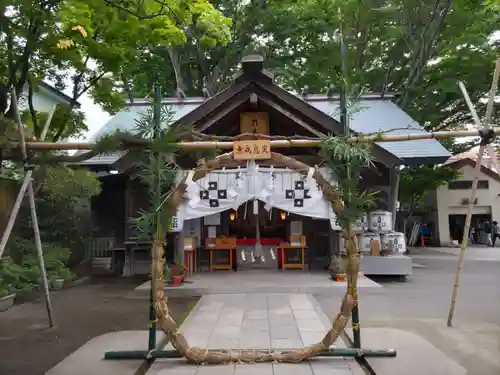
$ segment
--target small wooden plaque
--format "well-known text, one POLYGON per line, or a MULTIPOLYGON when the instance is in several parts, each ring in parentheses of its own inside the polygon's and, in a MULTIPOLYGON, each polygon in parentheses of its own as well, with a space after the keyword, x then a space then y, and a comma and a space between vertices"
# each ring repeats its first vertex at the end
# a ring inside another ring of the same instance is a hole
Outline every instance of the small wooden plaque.
POLYGON ((236 249, 236 244, 237 240, 236 237, 219 237, 217 238, 216 239, 216 246, 214 246, 218 249, 236 249))
POLYGON ((191 251, 196 249, 196 238, 192 237, 185 237, 184 240, 184 250, 187 251, 191 251))
POLYGON ((380 256, 380 245, 379 241, 375 240, 371 240, 370 243, 371 251, 371 255, 376 256, 380 256))
POLYGON ((236 160, 265 160, 271 158, 271 148, 269 140, 249 140, 247 141, 235 141, 233 144, 233 158, 236 160))
POLYGON ((216 238, 206 238, 205 244, 205 248, 210 249, 216 248, 216 238))
POLYGON ((242 134, 244 133, 261 134, 269 135, 269 118, 267 112, 246 112, 240 114, 240 133, 242 134))

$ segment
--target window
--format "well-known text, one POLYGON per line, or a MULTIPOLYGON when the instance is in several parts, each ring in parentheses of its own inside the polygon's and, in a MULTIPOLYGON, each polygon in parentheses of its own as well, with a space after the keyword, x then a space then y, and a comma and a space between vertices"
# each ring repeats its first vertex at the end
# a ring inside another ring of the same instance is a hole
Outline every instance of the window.
MULTIPOLYGON (((467 190, 472 188, 472 183, 474 183, 470 180, 463 180, 459 181, 453 181, 448 183, 448 189, 453 190, 467 190)), ((477 188, 480 189, 488 189, 489 187, 489 181, 487 180, 479 180, 478 183, 477 188)))

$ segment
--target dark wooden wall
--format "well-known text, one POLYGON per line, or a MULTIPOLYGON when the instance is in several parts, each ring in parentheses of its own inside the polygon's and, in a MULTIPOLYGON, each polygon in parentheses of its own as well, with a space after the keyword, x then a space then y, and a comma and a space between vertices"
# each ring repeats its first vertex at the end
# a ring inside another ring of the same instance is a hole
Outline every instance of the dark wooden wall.
POLYGON ((111 175, 100 178, 101 184, 101 193, 97 196, 93 198, 91 202, 92 218, 93 225, 95 229, 97 237, 115 237, 120 241, 125 240, 125 229, 124 225, 125 215, 125 190, 126 178, 121 175, 111 175))

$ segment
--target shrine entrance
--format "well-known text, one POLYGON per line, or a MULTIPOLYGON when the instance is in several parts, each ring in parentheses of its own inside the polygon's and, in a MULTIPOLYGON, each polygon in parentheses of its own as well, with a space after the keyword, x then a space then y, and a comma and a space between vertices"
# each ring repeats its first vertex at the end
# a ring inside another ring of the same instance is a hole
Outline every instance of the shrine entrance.
POLYGON ((278 252, 279 245, 284 242, 287 235, 287 215, 284 211, 273 209, 267 211, 262 201, 248 201, 237 209, 228 211, 229 225, 229 236, 237 238, 237 246, 235 259, 238 270, 251 269, 249 268, 280 269, 281 267, 280 256, 278 252), (267 255, 263 255, 264 259, 256 257, 257 235, 257 229, 260 236, 260 242, 267 255), (257 214, 254 213, 255 204, 257 207, 257 214))
MULTIPOLYGON (((209 254, 209 271, 224 270, 267 269, 284 271, 288 269, 309 270, 307 236, 314 232, 315 223, 322 221, 326 226, 328 231, 333 212, 316 180, 319 177, 323 183, 329 184, 319 169, 315 169, 289 157, 274 153, 266 160, 245 160, 237 161, 234 152, 222 155, 212 162, 229 159, 230 170, 221 163, 220 168, 208 171, 201 177, 195 178, 193 170, 185 177, 186 191, 185 200, 180 204, 179 217, 183 220, 201 219, 201 228, 198 236, 203 247, 201 255, 209 254)), ((329 241, 324 241, 327 248, 329 241)))

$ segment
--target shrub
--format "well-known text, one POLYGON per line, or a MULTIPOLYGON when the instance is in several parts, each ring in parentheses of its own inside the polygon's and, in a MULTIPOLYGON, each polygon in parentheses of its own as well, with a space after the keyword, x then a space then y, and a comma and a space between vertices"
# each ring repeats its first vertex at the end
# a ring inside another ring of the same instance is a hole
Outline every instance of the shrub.
MULTIPOLYGON (((41 283, 41 275, 38 258, 35 245, 32 241, 26 240, 16 239, 15 244, 15 252, 11 246, 9 249, 16 259, 4 258, 8 260, 3 262, 3 272, 8 276, 3 285, 4 290, 8 284, 10 290, 25 291, 30 291, 38 288, 41 283)), ((55 244, 44 244, 43 249, 44 263, 48 280, 52 285, 56 279, 63 279, 66 281, 72 280, 75 276, 67 266, 68 260, 70 256, 70 250, 55 244)), ((0 273, 0 278, 2 278, 2 273, 0 273)))
POLYGON ((17 289, 22 272, 22 267, 21 267, 13 262, 10 257, 5 257, 0 260, 0 298, 11 294, 17 289))

